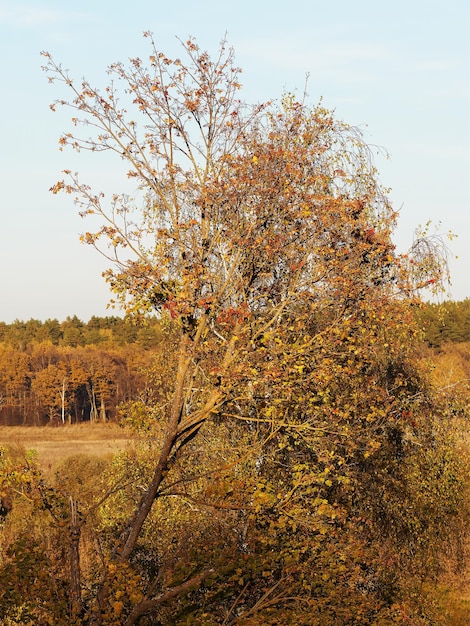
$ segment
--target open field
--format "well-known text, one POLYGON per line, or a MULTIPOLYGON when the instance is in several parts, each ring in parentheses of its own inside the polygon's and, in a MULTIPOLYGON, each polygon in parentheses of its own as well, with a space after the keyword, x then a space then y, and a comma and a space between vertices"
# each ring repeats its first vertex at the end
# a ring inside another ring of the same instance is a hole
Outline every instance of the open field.
POLYGON ((5 445, 37 451, 39 460, 43 467, 50 468, 65 458, 75 454, 83 454, 99 456, 104 456, 125 449, 131 441, 129 433, 114 424, 81 424, 54 427, 0 426, 0 446, 5 445))

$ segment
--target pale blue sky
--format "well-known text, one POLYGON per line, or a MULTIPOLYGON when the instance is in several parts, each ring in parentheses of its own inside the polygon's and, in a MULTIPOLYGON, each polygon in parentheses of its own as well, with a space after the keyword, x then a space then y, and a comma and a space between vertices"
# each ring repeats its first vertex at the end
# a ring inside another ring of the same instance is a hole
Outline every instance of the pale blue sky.
POLYGON ((391 199, 402 212, 395 241, 402 252, 411 244, 414 228, 430 219, 460 236, 450 245, 457 258, 450 262, 453 276, 452 298, 470 297, 470 4, 465 0, 396 0, 392 2, 337 0, 333 3, 315 0, 267 1, 180 0, 176 2, 85 0, 74 4, 56 0, 0 0, 0 50, 3 68, 0 104, 1 140, 0 252, 1 272, 0 321, 59 318, 75 314, 86 322, 92 315, 105 315, 109 292, 100 274, 106 265, 92 249, 79 244, 78 234, 86 228, 69 197, 49 194, 48 190, 66 168, 112 179, 114 171, 90 156, 58 151, 58 136, 68 128, 68 115, 50 112, 49 103, 65 94, 49 84, 41 69, 40 50, 47 50, 77 77, 85 76, 99 85, 105 85, 107 64, 133 56, 146 56, 149 42, 141 37, 144 30, 152 30, 159 47, 170 56, 180 55, 177 37, 195 36, 202 47, 214 52, 226 32, 243 72, 243 97, 251 102, 277 98, 285 91, 303 90, 306 73, 310 74, 308 92, 313 105, 321 98, 343 120, 363 128, 370 143, 386 147, 392 158, 376 157, 383 184, 392 188, 391 199))

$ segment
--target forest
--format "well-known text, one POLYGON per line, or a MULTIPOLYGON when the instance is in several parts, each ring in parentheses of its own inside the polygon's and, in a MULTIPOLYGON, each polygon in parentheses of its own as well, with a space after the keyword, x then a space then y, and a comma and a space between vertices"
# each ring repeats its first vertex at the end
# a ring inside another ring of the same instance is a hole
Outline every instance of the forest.
MULTIPOLYGON (((86 324, 74 316, 60 322, 56 320, 16 321, 10 324, 0 323, 0 425, 57 425, 61 423, 102 422, 118 420, 117 408, 132 399, 158 394, 149 371, 151 365, 162 366, 173 347, 169 325, 156 317, 146 319, 145 324, 137 322, 130 317, 92 317, 86 324)), ((430 357, 441 370, 444 355, 457 361, 455 367, 462 371, 462 380, 470 380, 470 373, 467 348, 470 341, 470 299, 461 302, 447 301, 437 304, 423 303, 417 310, 417 321, 422 329, 423 348, 427 346, 430 357)))
POLYGON ((164 334, 161 323, 148 321, 144 327, 118 317, 92 318, 85 324, 75 316, 60 323, 56 320, 17 322, 0 325, 0 399, 1 405, 0 424, 9 425, 19 424, 32 425, 90 422, 114 420, 118 404, 147 392, 150 382, 145 372, 163 347, 164 334))
POLYGON ((375 170, 372 152, 360 132, 323 107, 288 93, 277 100, 253 105, 240 99, 240 71, 225 40, 213 58, 192 39, 181 41, 181 58, 168 58, 147 31, 148 57, 110 65, 104 88, 74 77, 46 51, 44 69, 58 96, 50 108, 71 112, 70 127, 59 137, 59 147, 87 154, 98 167, 101 152, 128 168, 121 192, 92 188, 80 174, 65 169, 50 191, 69 195, 89 228, 80 239, 110 261, 104 277, 124 317, 17 322, 0 325, 2 419, 5 424, 43 425, 41 432, 119 424, 128 432, 129 446, 114 455, 74 455, 45 468, 34 450, 6 444, 0 450, 0 622, 6 626, 187 626, 191 625, 254 626, 463 626, 469 623, 468 569, 470 515, 469 372, 469 301, 426 304, 430 296, 443 297, 449 282, 447 238, 428 225, 417 228, 410 249, 399 253, 393 241, 398 216, 375 170))

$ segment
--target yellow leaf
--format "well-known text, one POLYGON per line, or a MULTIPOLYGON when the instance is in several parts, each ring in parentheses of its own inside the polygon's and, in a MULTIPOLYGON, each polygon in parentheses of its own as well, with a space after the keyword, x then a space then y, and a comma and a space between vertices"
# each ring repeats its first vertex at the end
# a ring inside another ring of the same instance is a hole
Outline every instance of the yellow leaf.
POLYGON ((114 616, 118 617, 119 616, 120 616, 122 612, 124 607, 124 603, 122 601, 118 601, 113 603, 113 608, 114 616))

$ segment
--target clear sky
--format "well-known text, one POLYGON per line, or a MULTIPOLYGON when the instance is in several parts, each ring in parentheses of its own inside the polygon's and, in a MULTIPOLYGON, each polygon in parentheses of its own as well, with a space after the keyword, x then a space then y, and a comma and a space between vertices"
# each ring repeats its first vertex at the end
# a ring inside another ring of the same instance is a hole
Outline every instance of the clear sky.
MULTIPOLYGON (((92 315, 114 314, 106 308, 110 293, 101 275, 106 263, 90 248, 79 244, 78 234, 87 228, 69 197, 48 192, 66 168, 101 177, 100 164, 90 155, 58 151, 58 135, 69 128, 68 115, 50 112, 49 103, 65 94, 49 83, 41 68, 40 50, 47 50, 78 78, 85 76, 100 87, 105 85, 108 64, 135 56, 146 57, 148 42, 141 33, 151 29, 159 47, 169 56, 180 56, 178 37, 195 36, 202 47, 214 52, 226 32, 243 72, 243 98, 251 103, 280 97, 284 91, 303 90, 306 73, 310 74, 308 92, 313 105, 320 99, 344 121, 363 128, 368 142, 387 148, 391 158, 376 157, 383 184, 392 188, 391 197, 401 216, 395 240, 399 249, 404 252, 412 242, 414 228, 430 219, 445 232, 451 230, 459 235, 450 245, 456 258, 451 259, 453 282, 451 297, 459 300, 470 296, 470 3, 466 0, 396 0, 392 3, 368 0, 291 0, 287 3, 273 0, 179 0, 171 3, 152 0, 85 0, 75 3, 59 0, 0 0, 0 50, 2 66, 0 108, 1 139, 0 254, 1 270, 0 321, 57 318, 76 315, 86 322, 92 315)), ((116 191, 120 191, 118 174, 103 167, 102 177, 116 177, 116 191)))

